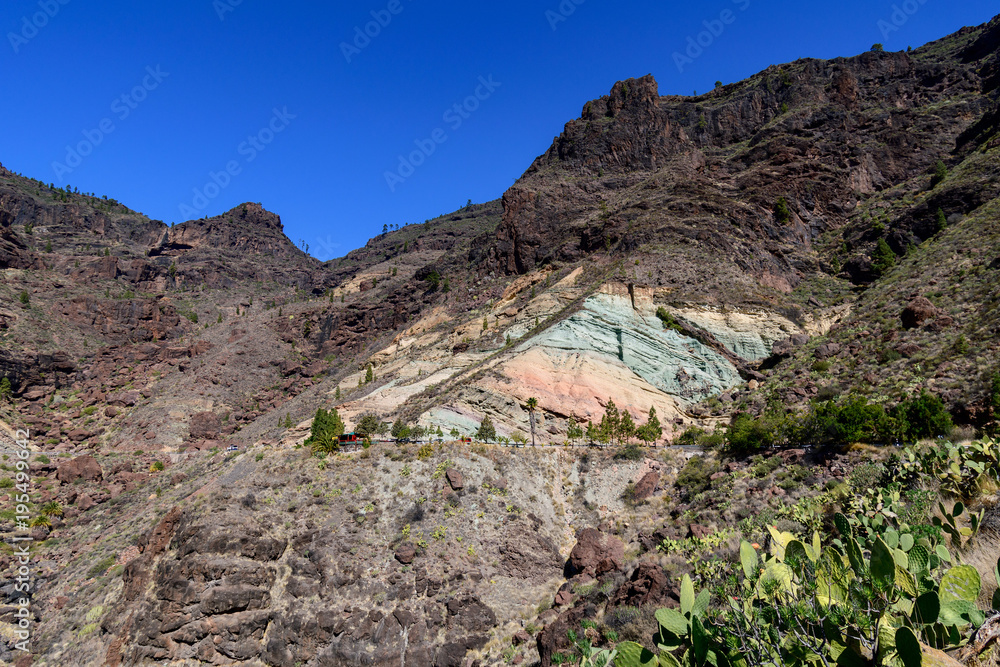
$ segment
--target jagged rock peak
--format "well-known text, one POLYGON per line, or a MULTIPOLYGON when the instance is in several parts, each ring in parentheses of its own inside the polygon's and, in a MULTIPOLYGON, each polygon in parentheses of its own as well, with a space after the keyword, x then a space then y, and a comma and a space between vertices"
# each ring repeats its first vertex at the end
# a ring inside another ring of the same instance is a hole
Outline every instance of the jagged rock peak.
POLYGON ((631 78, 615 83, 611 90, 610 94, 599 99, 586 104, 581 117, 585 120, 597 120, 603 117, 613 118, 628 110, 647 110, 655 107, 660 97, 657 82, 651 73, 639 78, 631 78))
POLYGON ((280 216, 267 210, 259 203, 251 203, 247 202, 238 206, 223 214, 216 217, 226 220, 230 220, 236 223, 244 225, 260 226, 279 231, 283 231, 283 225, 281 221, 280 216))

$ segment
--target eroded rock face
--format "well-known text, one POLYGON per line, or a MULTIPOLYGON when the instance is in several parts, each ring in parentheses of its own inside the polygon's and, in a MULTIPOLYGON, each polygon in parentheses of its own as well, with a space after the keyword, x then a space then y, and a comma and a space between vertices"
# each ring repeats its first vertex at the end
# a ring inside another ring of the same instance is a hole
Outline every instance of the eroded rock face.
MULTIPOLYGON (((332 536, 313 532, 300 535, 291 543, 271 537, 251 522, 234 525, 198 525, 176 508, 138 543, 143 554, 125 567, 125 599, 132 601, 131 620, 123 625, 122 660, 194 660, 217 663, 262 661, 267 664, 292 666, 298 663, 396 665, 404 658, 407 664, 462 666, 468 652, 484 646, 498 621, 495 611, 471 592, 437 597, 444 583, 419 568, 390 578, 391 586, 366 578, 332 536), (279 578, 285 563, 290 571, 286 581, 279 578)), ((415 549, 405 544, 396 551, 402 562, 411 560, 415 549)))
POLYGON ((191 439, 198 440, 214 440, 220 436, 222 425, 221 420, 219 416, 210 412, 203 412, 192 415, 189 424, 189 432, 191 439))

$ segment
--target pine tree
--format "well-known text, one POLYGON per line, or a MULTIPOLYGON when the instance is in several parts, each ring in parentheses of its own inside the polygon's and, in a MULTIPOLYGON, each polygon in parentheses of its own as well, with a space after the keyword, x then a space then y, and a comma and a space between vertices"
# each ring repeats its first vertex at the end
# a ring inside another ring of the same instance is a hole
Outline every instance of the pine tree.
POLYGON ((947 219, 943 209, 939 208, 936 214, 936 223, 938 231, 943 231, 947 226, 947 219))
POLYGON ((604 444, 613 443, 618 435, 621 417, 615 403, 610 398, 605 408, 605 413, 598 428, 599 440, 604 444))
POLYGON ((884 238, 880 238, 872 257, 872 267, 878 277, 884 276, 896 263, 896 256, 884 238))
POLYGON ((358 421, 355 430, 358 434, 367 437, 378 432, 380 427, 381 422, 377 415, 373 413, 365 413, 358 421))
POLYGON ((592 421, 588 421, 588 424, 585 431, 585 435, 588 441, 588 443, 592 443, 598 440, 598 429, 594 425, 592 421))
POLYGON ((578 424, 575 419, 571 417, 568 425, 567 436, 571 442, 575 444, 575 442, 584 436, 584 431, 578 424))
POLYGON ((636 434, 636 425, 631 415, 626 409, 621 412, 617 433, 619 443, 628 443, 636 434))
POLYGON ((365 377, 365 384, 369 384, 373 382, 375 378, 372 364, 368 364, 365 377))
POLYGON ((398 441, 409 437, 411 430, 409 426, 400 418, 397 418, 391 429, 391 436, 398 441))
POLYGON ((931 185, 932 189, 948 178, 948 170, 943 161, 939 160, 935 163, 932 174, 931 185))
POLYGON ((641 427, 638 434, 641 440, 648 443, 653 443, 659 440, 662 435, 663 429, 655 411, 655 407, 651 407, 649 413, 646 424, 641 427))
POLYGON ((331 453, 339 450, 339 436, 344 433, 344 424, 335 408, 328 411, 319 407, 313 421, 310 436, 304 443, 311 447, 315 453, 331 453))
POLYGON ((479 428, 476 433, 476 438, 484 442, 490 442, 496 440, 496 433, 494 425, 489 415, 485 415, 479 428))
POLYGON ((10 381, 8 377, 4 376, 0 381, 0 399, 5 401, 10 399, 12 395, 12 386, 10 381))

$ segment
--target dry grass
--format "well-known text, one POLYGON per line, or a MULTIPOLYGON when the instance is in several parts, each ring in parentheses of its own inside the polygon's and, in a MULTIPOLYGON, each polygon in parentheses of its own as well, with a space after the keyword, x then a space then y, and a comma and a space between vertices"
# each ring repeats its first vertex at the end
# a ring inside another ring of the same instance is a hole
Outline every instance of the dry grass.
POLYGON ((991 609, 993 596, 998 587, 995 573, 1000 555, 1000 534, 992 531, 981 532, 960 557, 962 563, 975 567, 982 577, 982 589, 978 602, 980 609, 991 609))

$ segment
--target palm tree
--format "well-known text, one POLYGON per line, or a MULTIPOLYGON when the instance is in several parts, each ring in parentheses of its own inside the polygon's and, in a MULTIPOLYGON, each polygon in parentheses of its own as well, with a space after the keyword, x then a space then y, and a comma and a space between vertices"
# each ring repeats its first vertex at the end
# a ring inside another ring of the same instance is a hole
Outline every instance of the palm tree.
POLYGON ((532 397, 526 401, 526 406, 529 411, 530 424, 532 440, 532 447, 536 446, 535 441, 535 425, 534 410, 538 407, 538 402, 536 398, 532 397))

